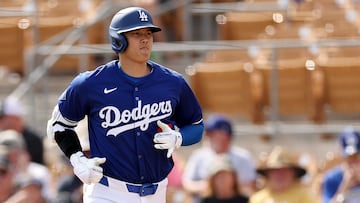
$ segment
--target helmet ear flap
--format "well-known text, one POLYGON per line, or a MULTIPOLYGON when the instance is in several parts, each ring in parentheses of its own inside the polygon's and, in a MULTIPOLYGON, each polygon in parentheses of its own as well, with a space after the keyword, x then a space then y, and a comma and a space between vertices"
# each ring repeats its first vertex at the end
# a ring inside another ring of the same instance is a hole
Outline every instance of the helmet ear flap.
POLYGON ((127 39, 126 38, 123 34, 119 34, 118 40, 119 48, 119 53, 124 52, 128 45, 127 39))
POLYGON ((128 43, 126 38, 123 34, 119 33, 121 34, 117 34, 116 37, 111 36, 112 49, 118 54, 119 53, 124 52, 128 45, 128 43))

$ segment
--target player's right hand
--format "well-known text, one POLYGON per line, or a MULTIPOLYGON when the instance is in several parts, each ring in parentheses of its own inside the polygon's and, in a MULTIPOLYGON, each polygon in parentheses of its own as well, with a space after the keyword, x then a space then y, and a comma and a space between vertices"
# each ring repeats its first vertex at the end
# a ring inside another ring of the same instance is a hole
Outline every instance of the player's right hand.
POLYGON ((167 158, 170 158, 175 149, 179 148, 181 145, 182 141, 182 137, 181 133, 171 129, 168 125, 164 123, 160 120, 158 120, 157 123, 157 125, 161 128, 162 132, 156 133, 153 140, 155 144, 154 147, 157 149, 166 149, 168 150, 167 154, 167 158))
POLYGON ((70 160, 71 163, 73 167, 74 173, 83 183, 88 184, 94 183, 98 183, 103 176, 103 169, 98 165, 105 163, 106 159, 107 158, 99 158, 97 157, 88 159, 83 153, 79 151, 71 155, 70 160))

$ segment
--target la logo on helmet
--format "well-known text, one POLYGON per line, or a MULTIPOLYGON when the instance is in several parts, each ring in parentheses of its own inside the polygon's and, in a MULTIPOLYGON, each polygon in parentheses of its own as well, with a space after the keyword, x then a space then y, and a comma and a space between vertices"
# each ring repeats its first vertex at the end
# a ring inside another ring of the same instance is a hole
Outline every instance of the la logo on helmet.
POLYGON ((140 10, 138 10, 139 14, 140 21, 148 21, 148 17, 144 11, 140 10))

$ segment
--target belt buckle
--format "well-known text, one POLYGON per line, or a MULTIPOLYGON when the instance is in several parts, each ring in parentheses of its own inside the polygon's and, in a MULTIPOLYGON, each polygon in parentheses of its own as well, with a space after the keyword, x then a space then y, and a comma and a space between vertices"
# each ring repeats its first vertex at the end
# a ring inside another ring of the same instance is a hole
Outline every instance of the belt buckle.
POLYGON ((141 196, 145 196, 155 194, 156 190, 157 190, 158 184, 155 184, 147 183, 140 186, 140 188, 139 195, 141 196))

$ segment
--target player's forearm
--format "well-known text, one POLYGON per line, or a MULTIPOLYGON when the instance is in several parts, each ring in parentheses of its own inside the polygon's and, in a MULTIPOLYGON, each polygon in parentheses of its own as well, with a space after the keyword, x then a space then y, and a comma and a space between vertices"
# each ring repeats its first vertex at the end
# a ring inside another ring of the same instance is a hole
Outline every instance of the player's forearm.
POLYGON ((73 154, 79 151, 82 151, 82 149, 79 138, 78 138, 77 134, 74 129, 77 124, 77 122, 68 120, 64 118, 59 109, 58 105, 56 105, 53 111, 51 119, 48 121, 47 126, 47 135, 50 139, 51 140, 55 140, 59 147, 69 159, 72 154, 73 154))
POLYGON ((194 144, 198 142, 202 139, 203 132, 204 130, 204 126, 202 122, 198 124, 185 126, 180 129, 180 132, 182 136, 182 146, 186 146, 194 144))
POLYGON ((55 140, 59 147, 68 158, 70 158, 71 155, 77 152, 82 151, 82 147, 81 146, 80 141, 75 131, 67 129, 65 131, 61 131, 55 132, 55 140))

